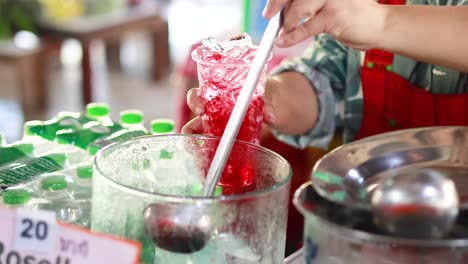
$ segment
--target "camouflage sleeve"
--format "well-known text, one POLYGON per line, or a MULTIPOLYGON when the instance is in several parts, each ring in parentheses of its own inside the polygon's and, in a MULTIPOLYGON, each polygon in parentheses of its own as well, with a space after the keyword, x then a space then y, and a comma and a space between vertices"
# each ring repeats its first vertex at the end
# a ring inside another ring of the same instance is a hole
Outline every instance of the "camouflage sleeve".
POLYGON ((273 71, 273 75, 288 71, 294 71, 303 74, 310 82, 315 90, 319 103, 319 115, 316 125, 309 131, 302 135, 289 135, 281 134, 274 130, 273 133, 279 140, 298 148, 303 148, 311 146, 327 149, 335 131, 335 127, 340 125, 338 121, 342 118, 336 118, 336 105, 344 99, 346 74, 346 68, 347 48, 336 41, 329 35, 321 35, 316 39, 314 43, 300 58, 296 58, 285 61, 282 65, 273 71))

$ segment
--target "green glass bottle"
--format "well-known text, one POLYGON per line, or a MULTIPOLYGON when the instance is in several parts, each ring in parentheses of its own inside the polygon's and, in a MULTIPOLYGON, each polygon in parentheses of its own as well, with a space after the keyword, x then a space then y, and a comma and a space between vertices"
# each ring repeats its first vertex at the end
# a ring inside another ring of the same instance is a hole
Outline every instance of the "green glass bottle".
POLYGON ((21 162, 16 162, 8 164, 0 168, 0 188, 5 188, 13 186, 19 184, 28 182, 32 180, 36 177, 43 174, 56 171, 61 170, 68 165, 68 159, 67 154, 61 153, 53 153, 35 158, 30 158, 21 160, 21 162))
POLYGON ((21 160, 22 159, 28 157, 32 157, 34 153, 34 148, 33 144, 27 143, 19 143, 17 144, 13 144, 8 146, 0 147, 0 166, 3 166, 12 162, 21 160))

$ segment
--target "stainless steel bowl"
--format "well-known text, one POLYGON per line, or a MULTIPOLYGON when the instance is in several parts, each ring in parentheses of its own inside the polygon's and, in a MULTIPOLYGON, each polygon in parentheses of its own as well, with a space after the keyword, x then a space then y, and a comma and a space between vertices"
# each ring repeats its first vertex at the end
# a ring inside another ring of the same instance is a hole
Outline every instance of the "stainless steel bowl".
POLYGON ((424 168, 438 171, 448 176, 455 184, 459 195, 460 209, 468 209, 468 127, 428 127, 387 133, 371 137, 348 144, 336 149, 325 156, 315 165, 311 178, 314 189, 323 197, 331 201, 352 208, 371 210, 370 196, 377 186, 385 180, 396 175, 405 174, 424 168))
POLYGON ((374 225, 372 213, 367 210, 356 209, 332 202, 324 198, 316 192, 309 182, 300 187, 295 193, 293 202, 296 207, 305 217, 304 238, 304 259, 306 264, 387 264, 442 263, 459 264, 468 263, 468 215, 464 213, 459 215, 455 227, 445 239, 408 239, 395 237, 387 235, 374 225))

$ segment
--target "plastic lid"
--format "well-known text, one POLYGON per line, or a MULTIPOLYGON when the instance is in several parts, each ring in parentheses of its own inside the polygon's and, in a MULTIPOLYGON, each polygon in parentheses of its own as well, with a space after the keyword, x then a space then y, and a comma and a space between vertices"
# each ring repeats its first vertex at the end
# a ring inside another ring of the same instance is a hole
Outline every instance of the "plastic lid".
POLYGON ((86 106, 86 108, 87 116, 92 117, 104 117, 109 115, 110 111, 110 110, 109 106, 105 103, 91 103, 86 106))
POLYGON ((139 124, 143 123, 143 112, 142 112, 138 110, 125 110, 120 113, 120 118, 122 123, 125 124, 139 124))
POLYGON ((8 205, 21 205, 26 203, 30 200, 32 196, 30 192, 24 189, 9 189, 11 190, 6 190, 3 194, 3 202, 8 205))
POLYGON ((77 176, 82 179, 88 179, 92 178, 93 174, 93 169, 92 165, 85 165, 87 166, 78 167, 76 173, 77 171, 77 176))
POLYGON ((49 176, 41 181, 41 187, 43 190, 52 191, 58 191, 66 189, 68 187, 68 183, 66 179, 64 174, 50 174, 49 176))
POLYGON ((169 119, 155 119, 151 121, 151 128, 152 132, 158 134, 169 133, 173 132, 175 127, 174 122, 173 120, 169 119))
POLYGON ((91 156, 95 156, 100 149, 101 148, 95 145, 89 145, 88 148, 88 152, 91 156))

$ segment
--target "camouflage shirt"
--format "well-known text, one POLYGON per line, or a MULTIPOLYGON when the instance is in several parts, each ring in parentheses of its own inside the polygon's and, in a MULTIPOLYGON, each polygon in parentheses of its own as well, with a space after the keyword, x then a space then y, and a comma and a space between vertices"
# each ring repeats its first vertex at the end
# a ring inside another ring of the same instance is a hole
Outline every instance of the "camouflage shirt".
MULTIPOLYGON (((360 128, 363 109, 362 89, 360 77, 360 70, 364 56, 364 52, 360 52, 347 47, 337 41, 329 35, 323 34, 316 38, 311 47, 299 58, 294 58, 286 61, 272 73, 276 74, 287 71, 294 71, 303 74, 310 81, 316 92, 319 102, 319 115, 316 125, 307 133, 303 135, 285 135, 273 131, 278 139, 299 148, 304 148, 308 146, 314 146, 326 149, 334 135, 336 128, 342 128, 344 142, 352 141, 360 128)), ((442 67, 418 62, 401 56, 395 55, 393 60, 392 71, 416 85, 435 94, 468 93, 468 74, 442 67)), ((408 0, 406 4, 422 5, 463 5, 468 4, 468 0, 408 0)))

